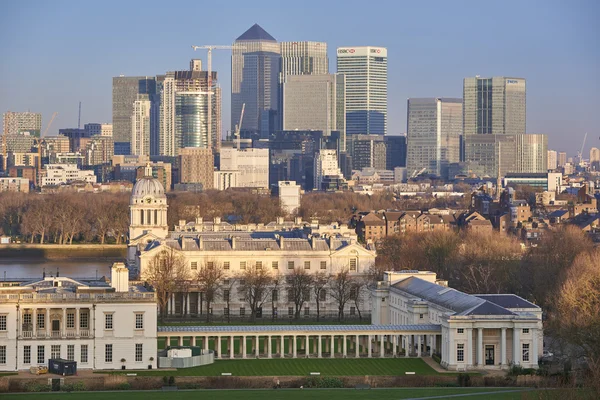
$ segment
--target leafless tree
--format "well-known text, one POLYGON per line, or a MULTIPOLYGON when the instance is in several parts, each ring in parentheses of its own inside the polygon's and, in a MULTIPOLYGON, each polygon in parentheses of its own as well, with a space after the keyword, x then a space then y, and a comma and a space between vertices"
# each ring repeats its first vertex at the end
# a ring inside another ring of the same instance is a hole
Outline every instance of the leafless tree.
POLYGON ((329 290, 332 297, 336 300, 338 309, 338 317, 339 321, 344 321, 344 309, 348 301, 351 300, 352 293, 352 289, 355 283, 354 280, 347 267, 342 267, 338 273, 334 275, 329 284, 329 290))
POLYGON ((36 236, 39 235, 41 245, 45 242, 46 235, 53 225, 53 218, 51 212, 51 208, 41 200, 33 201, 25 212, 23 218, 22 228, 23 232, 31 236, 31 243, 33 243, 36 236))
POLYGON ((330 281, 331 277, 328 273, 324 272, 315 272, 312 278, 312 283, 313 293, 315 294, 315 298, 317 310, 317 321, 319 321, 320 317, 321 295, 327 291, 326 288, 330 281))
POLYGON ((277 305, 280 299, 280 289, 282 285, 283 278, 277 271, 271 275, 273 275, 273 284, 271 288, 271 318, 273 322, 277 315, 277 305))
POLYGON ((235 276, 225 276, 223 282, 222 286, 223 294, 223 298, 226 304, 227 311, 227 315, 226 315, 228 324, 230 322, 231 310, 231 299, 233 292, 234 288, 238 282, 235 276))
POLYGON ((353 302, 356 310, 358 314, 360 320, 362 321, 362 314, 361 309, 364 303, 364 299, 368 294, 368 289, 372 282, 369 276, 354 276, 353 279, 353 283, 351 289, 351 296, 350 298, 353 302))
POLYGON ((273 278, 270 272, 264 267, 257 267, 255 263, 248 263, 246 269, 242 271, 239 277, 239 291, 246 304, 249 306, 251 313, 251 321, 254 322, 256 317, 257 311, 262 308, 263 303, 270 297, 271 293, 270 289, 273 283, 273 278))
POLYGON ((288 301, 294 302, 294 317, 297 321, 300 317, 300 314, 305 302, 310 301, 310 295, 313 282, 313 277, 303 268, 297 267, 285 278, 287 279, 286 283, 288 294, 288 301))
POLYGON ((211 313, 210 312, 211 305, 221 293, 223 281, 225 277, 225 272, 220 262, 212 261, 208 261, 203 265, 201 266, 197 273, 196 278, 199 288, 204 294, 204 300, 206 304, 207 316, 206 323, 210 322, 211 313))
POLYGON ((161 319, 163 321, 167 311, 167 304, 170 296, 178 290, 182 282, 188 282, 191 278, 184 258, 172 248, 168 247, 157 253, 150 261, 147 267, 142 272, 142 279, 149 283, 155 290, 157 297, 161 319))

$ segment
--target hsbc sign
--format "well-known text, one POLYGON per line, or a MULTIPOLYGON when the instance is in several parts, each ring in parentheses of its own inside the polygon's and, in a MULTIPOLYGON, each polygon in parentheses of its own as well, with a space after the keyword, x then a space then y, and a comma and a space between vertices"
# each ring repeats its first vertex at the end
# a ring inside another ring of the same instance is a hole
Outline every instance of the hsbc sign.
POLYGON ((355 49, 349 48, 351 49, 338 49, 338 54, 351 54, 355 53, 355 49))
POLYGON ((360 56, 387 57, 387 49, 382 47, 361 46, 359 47, 342 47, 337 49, 337 55, 342 57, 347 56, 360 56))

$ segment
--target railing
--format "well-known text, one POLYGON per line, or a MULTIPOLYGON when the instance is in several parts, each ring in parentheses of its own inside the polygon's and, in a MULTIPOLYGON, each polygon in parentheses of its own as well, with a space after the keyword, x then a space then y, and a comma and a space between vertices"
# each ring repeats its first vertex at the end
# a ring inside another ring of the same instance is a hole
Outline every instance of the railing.
POLYGON ((91 336, 89 330, 80 330, 79 332, 79 336, 83 338, 86 338, 91 336))
POLYGON ((154 292, 146 293, 94 293, 90 294, 86 293, 26 293, 0 294, 0 302, 43 303, 71 302, 76 301, 113 302, 133 301, 156 302, 156 297, 154 292))
POLYGON ((83 330, 79 330, 79 336, 75 330, 61 331, 52 331, 48 333, 44 330, 35 332, 27 330, 28 331, 21 331, 20 338, 25 339, 43 339, 47 338, 56 339, 61 339, 64 337, 68 339, 83 338, 91 338, 93 333, 88 329, 83 330), (63 337, 63 333, 65 334, 63 337))
POLYGON ((53 338, 61 338, 62 336, 62 332, 60 331, 51 331, 50 337, 53 338))
POLYGON ((34 331, 22 331, 21 334, 22 337, 25 338, 32 338, 34 337, 33 332, 34 331))

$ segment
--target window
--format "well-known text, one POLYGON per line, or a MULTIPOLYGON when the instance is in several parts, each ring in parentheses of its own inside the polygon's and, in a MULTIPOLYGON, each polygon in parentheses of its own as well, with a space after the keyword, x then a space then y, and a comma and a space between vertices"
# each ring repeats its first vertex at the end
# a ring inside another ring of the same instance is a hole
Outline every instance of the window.
POLYGON ((464 328, 458 328, 457 331, 458 334, 463 334, 464 332, 464 328))
POLYGON ((272 269, 278 269, 278 261, 273 261, 272 264, 272 269))
POLYGON ((73 313, 67 313, 67 328, 75 328, 75 314, 73 313))
POLYGON ((45 329, 45 315, 43 314, 38 314, 37 317, 37 325, 38 329, 45 329))
POLYGON ((191 262, 190 268, 193 270, 197 270, 197 262, 195 261, 193 262, 191 262))
POLYGON ((240 264, 240 270, 245 270, 246 268, 246 263, 245 261, 241 261, 240 264))
POLYGON ((224 316, 229 316, 229 309, 230 308, 226 307, 224 309, 224 316))
POLYGON ((307 318, 310 314, 310 309, 309 307, 305 307, 304 310, 304 314, 307 318))
POLYGON ((7 329, 7 315, 0 315, 0 331, 6 331, 7 329))
POLYGON ((321 270, 325 270, 327 267, 327 262, 325 261, 321 261, 320 264, 320 268, 321 270))
POLYGON ((294 290, 292 289, 288 289, 287 292, 287 302, 289 303, 294 302, 294 290))
POLYGON ((351 308, 350 306, 350 315, 353 316, 356 314, 356 307, 352 306, 351 308))
POLYGON ((278 300, 278 290, 276 289, 272 291, 272 300, 273 302, 277 302, 278 300))
POLYGON ((522 361, 525 362, 529 362, 529 345, 528 343, 522 345, 522 361))
POLYGON ((143 344, 135 344, 135 361, 138 362, 142 362, 143 360, 143 344))
POLYGON ((214 262, 210 261, 208 262, 207 263, 207 267, 210 271, 211 270, 214 268, 214 262))
POLYGON ((75 345, 67 345, 67 359, 73 361, 75 360, 75 353, 74 349, 75 345))
POLYGON ((350 271, 356 271, 357 269, 357 259, 355 258, 351 258, 350 261, 350 271))
POLYGON ((108 330, 112 330, 113 328, 113 314, 105 314, 105 329, 108 330))
POLYGON ((321 289, 319 293, 319 300, 322 301, 326 301, 326 291, 325 289, 321 289))
POLYGON ((256 270, 262 270, 262 261, 256 261, 255 266, 256 270))
POLYGON ((23 323, 24 329, 29 330, 31 329, 32 321, 32 314, 24 314, 23 317, 23 323))
POLYGON ((7 347, 6 345, 2 345, 1 347, 0 345, 0 365, 5 365, 6 363, 7 347))
POLYGON ((528 328, 524 328, 522 331, 523 334, 529 334, 529 330, 528 328))
POLYGON ((144 317, 143 313, 136 313, 135 316, 135 329, 143 329, 144 327, 144 317))
POLYGON ((240 307, 239 314, 240 312, 240 316, 245 316, 245 307, 240 307))
POLYGON ((223 292, 223 300, 227 302, 231 301, 230 300, 230 291, 226 289, 223 292))
POLYGON ((358 291, 356 287, 352 287, 350 290, 350 300, 355 300, 357 299, 358 291))
POLYGON ((464 344, 457 344, 457 362, 464 362, 464 344))
POLYGON ((305 290, 304 288, 303 295, 304 299, 306 302, 310 302, 311 292, 310 288, 306 288, 305 290))
POLYGON ((288 269, 294 269, 295 265, 294 267, 294 261, 288 261, 288 269))
POLYGON ((45 362, 45 346, 41 345, 39 346, 37 346, 37 363, 40 364, 44 364, 45 362))
POLYGON ((59 345, 51 345, 51 358, 54 359, 61 358, 61 346, 59 345))
POLYGON ((113 349, 112 344, 106 344, 105 347, 105 362, 108 363, 112 363, 113 357, 113 349))
POLYGON ((88 361, 88 345, 81 345, 81 352, 80 357, 81 363, 87 363, 88 361))
POLYGON ((89 326, 89 314, 85 313, 82 313, 80 316, 80 328, 82 328, 87 329, 89 326))
POLYGON ((304 261, 304 269, 310 269, 310 261, 304 261))
POLYGON ((223 269, 225 270, 229 270, 230 268, 230 263, 229 261, 225 261, 223 264, 223 269))
POLYGON ((288 315, 290 318, 293 317, 294 313, 294 308, 292 307, 288 307, 288 315))
POLYGON ((30 364, 31 362, 31 346, 24 346, 23 351, 23 360, 24 364, 30 364))
POLYGON ((419 319, 423 319, 424 315, 425 314, 419 314, 419 319))

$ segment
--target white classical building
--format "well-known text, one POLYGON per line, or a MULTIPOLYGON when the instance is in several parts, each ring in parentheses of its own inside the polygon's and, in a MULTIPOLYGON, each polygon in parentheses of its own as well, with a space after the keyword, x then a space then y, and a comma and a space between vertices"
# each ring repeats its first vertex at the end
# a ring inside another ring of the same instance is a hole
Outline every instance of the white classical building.
POLYGON ((48 277, 30 282, 14 282, 9 286, 0 286, 0 371, 26 370, 33 366, 48 365, 48 360, 59 358, 77 361, 78 369, 121 369, 123 365, 128 369, 146 369, 150 365, 156 368, 157 340, 157 310, 155 293, 140 285, 129 285, 127 268, 122 263, 113 265, 110 285, 103 281, 86 281, 60 277, 48 277))
POLYGON ((448 287, 446 281, 437 281, 435 273, 423 271, 404 271, 400 272, 385 272, 384 279, 372 292, 373 309, 372 314, 372 323, 379 325, 439 325, 440 335, 419 335, 411 337, 409 347, 416 347, 420 353, 436 351, 441 355, 441 363, 446 369, 461 370, 496 368, 506 369, 512 364, 518 364, 528 368, 536 368, 543 349, 542 309, 514 294, 494 294, 470 295, 448 287))

